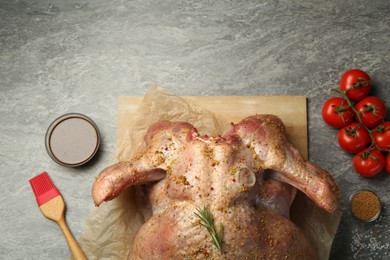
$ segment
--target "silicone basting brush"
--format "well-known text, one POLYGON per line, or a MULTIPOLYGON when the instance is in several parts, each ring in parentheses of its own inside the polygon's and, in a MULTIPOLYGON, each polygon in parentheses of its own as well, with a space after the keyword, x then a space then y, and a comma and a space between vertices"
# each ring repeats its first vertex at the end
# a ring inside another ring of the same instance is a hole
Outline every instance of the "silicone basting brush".
POLYGON ((39 207, 44 216, 54 221, 58 224, 62 231, 65 237, 69 247, 75 259, 78 260, 78 259, 82 260, 86 259, 86 257, 75 239, 71 233, 65 221, 65 203, 60 193, 53 183, 49 176, 47 172, 44 172, 29 180, 29 181, 34 193, 39 207))

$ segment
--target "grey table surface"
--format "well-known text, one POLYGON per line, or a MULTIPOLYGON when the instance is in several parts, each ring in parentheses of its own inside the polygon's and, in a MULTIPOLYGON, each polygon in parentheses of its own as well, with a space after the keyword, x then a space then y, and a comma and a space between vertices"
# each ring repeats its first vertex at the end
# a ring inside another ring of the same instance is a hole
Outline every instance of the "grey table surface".
POLYGON ((339 149, 336 139, 337 130, 326 127, 320 113, 323 102, 331 96, 330 89, 336 87, 343 71, 352 68, 360 68, 371 74, 373 86, 372 94, 381 97, 390 109, 390 4, 388 0, 312 1, 308 0, 286 1, 114 1, 0 0, 0 173, 0 259, 67 259, 69 250, 57 226, 43 217, 37 206, 28 180, 44 170, 48 171, 68 204, 67 221, 75 236, 79 237, 93 203, 90 196, 93 180, 100 170, 110 164, 115 150, 117 96, 144 95, 150 86, 155 83, 178 95, 305 95, 308 101, 309 159, 332 173, 341 189, 341 208, 343 215, 332 249, 331 259, 390 259, 390 218, 388 209, 390 205, 390 176, 383 173, 371 179, 359 177, 352 168, 350 155, 339 149), (44 138, 47 127, 56 117, 68 112, 78 112, 90 116, 99 126, 102 136, 101 148, 96 158, 87 165, 79 168, 66 168, 58 165, 50 159, 45 150, 44 138), (369 188, 377 192, 383 201, 383 215, 373 223, 361 223, 352 218, 347 206, 347 197, 358 188, 369 188))

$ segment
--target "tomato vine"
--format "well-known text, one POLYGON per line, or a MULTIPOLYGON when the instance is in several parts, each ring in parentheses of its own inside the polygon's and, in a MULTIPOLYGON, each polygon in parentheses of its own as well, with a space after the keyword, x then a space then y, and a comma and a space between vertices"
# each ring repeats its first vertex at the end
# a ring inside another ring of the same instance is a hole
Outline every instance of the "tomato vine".
POLYGON ((390 170, 388 166, 390 159, 390 122, 385 122, 386 114, 387 111, 383 101, 374 96, 368 96, 371 86, 370 78, 368 74, 358 69, 354 69, 345 72, 340 81, 340 85, 338 89, 331 89, 332 92, 336 92, 339 96, 328 99, 323 106, 322 115, 325 122, 332 127, 340 128, 338 136, 338 141, 341 148, 350 153, 355 154, 353 160, 353 165, 356 171, 361 175, 367 177, 374 176, 385 168, 390 175, 390 170), (349 120, 344 120, 346 116, 349 120))

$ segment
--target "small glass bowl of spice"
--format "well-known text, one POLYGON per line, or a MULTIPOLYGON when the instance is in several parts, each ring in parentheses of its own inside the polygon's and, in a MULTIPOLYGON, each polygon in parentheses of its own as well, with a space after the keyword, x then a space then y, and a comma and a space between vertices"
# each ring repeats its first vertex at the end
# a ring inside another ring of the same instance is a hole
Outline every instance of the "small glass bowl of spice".
POLYGON ((351 212, 356 218, 362 221, 367 222, 371 222, 375 220, 379 217, 381 210, 381 202, 377 194, 372 191, 368 190, 359 190, 351 195, 349 200, 351 212))

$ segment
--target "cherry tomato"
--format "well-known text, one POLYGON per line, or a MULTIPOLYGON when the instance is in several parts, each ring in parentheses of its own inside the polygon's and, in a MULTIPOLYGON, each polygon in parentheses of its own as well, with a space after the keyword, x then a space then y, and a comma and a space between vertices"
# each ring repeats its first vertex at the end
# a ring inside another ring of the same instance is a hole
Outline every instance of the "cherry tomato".
POLYGON ((382 171, 385 166, 385 159, 381 152, 374 148, 374 149, 370 150, 370 149, 362 151, 356 154, 353 158, 353 166, 354 168, 361 176, 366 177, 371 177, 377 174, 381 171, 382 171))
POLYGON ((381 149, 385 150, 390 151, 390 122, 388 121, 381 124, 379 125, 373 129, 372 135, 377 146, 381 149))
POLYGON ((387 173, 390 174, 390 153, 388 153, 386 157, 386 160, 385 165, 387 173))
POLYGON ((359 113, 362 121, 368 128, 372 128, 376 126, 381 123, 386 116, 386 108, 382 100, 374 96, 369 96, 360 101, 356 104, 355 108, 359 113))
POLYGON ((349 99, 356 101, 358 101, 362 99, 367 96, 371 88, 371 83, 369 75, 365 72, 361 70, 357 69, 353 69, 345 72, 342 76, 340 80, 340 84, 339 86, 340 90, 345 91, 349 99))
POLYGON ((336 97, 332 97, 325 102, 322 109, 322 116, 325 122, 332 127, 341 128, 348 125, 348 124, 352 122, 354 115, 353 111, 349 106, 346 100, 342 98, 336 97))
POLYGON ((361 151, 366 148, 370 141, 370 137, 368 131, 362 126, 355 122, 354 122, 349 125, 339 130, 338 137, 338 142, 341 148, 350 153, 356 153, 361 151))

